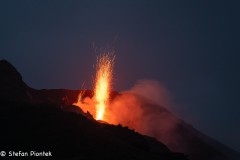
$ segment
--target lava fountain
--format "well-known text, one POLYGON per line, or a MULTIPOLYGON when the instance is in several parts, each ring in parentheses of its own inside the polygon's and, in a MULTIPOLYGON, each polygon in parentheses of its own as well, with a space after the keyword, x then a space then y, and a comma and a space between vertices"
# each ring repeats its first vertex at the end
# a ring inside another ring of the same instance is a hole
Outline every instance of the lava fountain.
POLYGON ((94 83, 94 94, 92 98, 88 97, 84 97, 85 92, 84 90, 80 91, 77 100, 72 104, 79 107, 86 113, 88 112, 97 120, 102 120, 107 121, 106 117, 105 116, 106 109, 109 104, 109 101, 111 89, 111 85, 113 74, 113 68, 115 56, 112 52, 108 52, 104 54, 103 54, 98 57, 97 56, 96 73, 94 83))
POLYGON ((113 68, 115 56, 109 53, 107 53, 97 57, 97 60, 96 73, 95 80, 94 99, 96 103, 96 112, 95 119, 98 120, 105 120, 104 118, 106 107, 108 106, 109 102, 110 93, 111 85, 113 74, 113 68))

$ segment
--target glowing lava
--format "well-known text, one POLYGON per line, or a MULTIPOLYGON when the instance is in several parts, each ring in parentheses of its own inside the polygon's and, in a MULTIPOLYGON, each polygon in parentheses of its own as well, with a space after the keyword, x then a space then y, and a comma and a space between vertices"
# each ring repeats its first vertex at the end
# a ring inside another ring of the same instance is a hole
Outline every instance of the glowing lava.
POLYGON ((96 74, 95 85, 94 94, 94 98, 96 102, 96 114, 95 119, 98 120, 104 120, 104 116, 106 108, 108 105, 109 101, 109 97, 111 84, 113 71, 114 57, 114 56, 108 53, 106 54, 104 54, 97 58, 96 74))

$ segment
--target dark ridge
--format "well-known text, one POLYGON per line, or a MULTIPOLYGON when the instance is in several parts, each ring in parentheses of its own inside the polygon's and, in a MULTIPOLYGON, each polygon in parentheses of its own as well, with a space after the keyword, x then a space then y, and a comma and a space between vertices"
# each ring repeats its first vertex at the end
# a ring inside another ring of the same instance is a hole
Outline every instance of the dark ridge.
POLYGON ((31 150, 42 151, 51 151, 54 159, 118 159, 124 159, 128 160, 135 159, 150 160, 148 159, 171 160, 187 160, 186 155, 172 152, 163 144, 150 137, 141 135, 125 127, 99 123, 80 114, 76 114, 75 112, 63 112, 58 106, 46 104, 30 104, 5 102, 1 101, 0 116, 2 124, 0 133, 1 147, 6 151, 27 151, 31 150))
MULTIPOLYGON (((71 105, 77 98, 80 90, 67 90, 63 89, 41 90, 36 90, 28 86, 24 83, 20 74, 7 60, 0 60, 0 118, 2 123, 0 135, 1 149, 7 151, 28 151, 33 150, 40 151, 47 150, 51 151, 55 159, 144 159, 181 160, 187 160, 186 155, 172 152, 162 143, 152 138, 142 135, 131 130, 126 127, 110 125, 106 123, 100 123, 94 120, 89 113, 85 113, 78 107, 71 105)), ((90 90, 86 90, 83 96, 93 97, 93 92, 90 90)), ((111 99, 120 94, 116 92, 111 92, 111 99)))
POLYGON ((8 61, 4 60, 0 60, 0 88, 1 90, 0 95, 0 99, 14 101, 18 101, 18 102, 22 101, 26 101, 28 100, 27 91, 27 85, 22 81, 22 77, 20 74, 8 61))
POLYGON ((4 60, 0 60, 0 70, 1 78, 3 75, 3 77, 11 79, 17 81, 22 81, 22 77, 20 73, 15 69, 15 67, 6 60, 2 59, 4 60))
MULTIPOLYGON (((177 126, 175 132, 171 138, 177 138, 176 145, 169 144, 162 139, 157 140, 153 138, 139 134, 134 131, 120 125, 116 126, 105 123, 95 121, 89 113, 85 113, 78 107, 72 105, 77 99, 78 95, 81 90, 49 89, 36 90, 28 86, 24 83, 20 74, 7 60, 0 60, 0 120, 2 124, 0 135, 1 149, 8 150, 19 150, 23 151, 34 150, 48 150, 53 151, 56 159, 148 159, 171 160, 188 160, 184 153, 188 153, 192 160, 239 160, 239 153, 225 146, 203 134, 195 129, 190 125, 182 120, 177 126), (171 151, 177 151, 182 153, 175 153, 171 151)), ((158 107, 157 113, 173 117, 175 116, 164 107, 158 107)), ((93 97, 93 91, 87 89, 82 97, 93 97)), ((146 104, 146 112, 151 111, 155 104, 146 104)), ((122 94, 117 92, 111 92, 111 100, 122 94)), ((166 119, 161 119, 161 123, 167 122, 166 119)))

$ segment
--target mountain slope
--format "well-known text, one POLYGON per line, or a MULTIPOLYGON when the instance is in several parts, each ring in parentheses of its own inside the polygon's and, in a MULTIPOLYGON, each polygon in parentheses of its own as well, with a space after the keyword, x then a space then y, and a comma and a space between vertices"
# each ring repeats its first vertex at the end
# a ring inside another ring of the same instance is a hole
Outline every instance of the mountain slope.
MULTIPOLYGON (((132 95, 140 101, 143 115, 141 119, 132 121, 126 121, 128 117, 118 122, 125 126, 134 129, 138 132, 158 139, 158 141, 149 137, 140 135, 133 131, 121 126, 116 126, 99 123, 92 119, 91 115, 83 113, 80 108, 71 105, 77 98, 79 90, 68 90, 62 89, 44 90, 36 90, 27 86, 22 80, 21 76, 11 64, 4 60, 0 62, 0 88, 1 118, 5 128, 1 134, 4 135, 5 146, 11 146, 10 149, 18 144, 20 148, 26 145, 30 150, 32 146, 37 148, 40 146, 49 147, 54 150, 59 157, 64 156, 80 157, 85 158, 93 157, 92 152, 97 159, 96 154, 105 157, 111 156, 115 159, 114 155, 121 159, 177 159, 183 159, 187 158, 181 153, 189 154, 189 158, 193 160, 236 160, 240 159, 239 153, 203 134, 187 123, 175 116, 165 108, 148 100, 138 95, 132 95), (177 154, 170 151, 182 152, 177 154), (137 126, 144 126, 144 130, 137 126), (66 155, 63 150, 67 150, 66 155), (30 143, 33 139, 34 144, 30 143), (162 141, 167 147, 161 143, 162 141)), ((126 93, 122 93, 112 92, 111 99, 126 99, 126 93)), ((93 97, 93 92, 89 90, 85 92, 84 96, 93 97)))
MULTIPOLYGON (((51 151, 54 159, 137 159, 182 160, 187 160, 187 157, 181 153, 175 153, 168 149, 165 145, 153 138, 146 136, 140 134, 120 125, 116 126, 97 122, 88 114, 83 113, 79 107, 68 105, 68 101, 61 99, 67 95, 71 98, 68 100, 75 99, 68 95, 77 96, 78 91, 58 90, 35 90, 25 85, 19 73, 7 61, 0 61, 0 73, 1 77, 0 90, 2 96, 0 99, 0 120, 1 124, 0 141, 1 141, 0 150, 9 151, 29 151, 33 150, 38 151, 51 151)), ((92 92, 85 92, 90 96, 92 92)))
POLYGON ((102 124, 87 118, 81 114, 77 114, 72 112, 64 112, 58 109, 58 106, 43 104, 35 105, 31 104, 4 102, 2 100, 0 109, 1 125, 1 149, 7 151, 29 151, 33 150, 40 151, 51 151, 54 159, 69 159, 73 158, 84 159, 101 159, 105 158, 118 159, 160 159, 165 160, 178 159, 187 160, 183 154, 177 154, 170 151, 166 146, 152 138, 143 136, 139 134, 121 126, 114 126, 106 124, 102 124))
POLYGON ((0 99, 15 101, 26 101, 28 100, 27 91, 26 93, 27 87, 27 85, 22 81, 22 77, 18 72, 10 63, 5 60, 1 60, 0 63, 0 86, 1 90, 0 95, 0 99))

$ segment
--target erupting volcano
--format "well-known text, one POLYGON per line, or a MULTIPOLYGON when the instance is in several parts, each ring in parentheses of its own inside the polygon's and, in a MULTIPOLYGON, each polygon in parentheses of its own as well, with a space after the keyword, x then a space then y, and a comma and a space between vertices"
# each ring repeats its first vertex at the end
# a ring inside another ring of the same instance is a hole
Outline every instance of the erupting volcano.
POLYGON ((94 86, 94 90, 85 90, 49 89, 37 90, 30 87, 24 83, 21 76, 11 64, 4 60, 0 61, 0 117, 3 122, 0 134, 0 137, 4 137, 1 141, 1 148, 15 148, 20 151, 23 147, 31 151, 33 147, 42 150, 47 148, 51 148, 55 158, 53 159, 70 159, 74 158, 87 159, 137 159, 148 160, 152 159, 175 160, 239 160, 239 153, 231 149, 198 131, 190 125, 174 115, 163 106, 159 105, 162 101, 157 103, 151 96, 158 95, 158 97, 164 97, 164 95, 156 92, 162 88, 152 81, 139 81, 132 89, 120 93, 115 91, 111 91, 111 83, 113 76, 114 55, 109 52, 97 57, 96 74, 94 86), (108 123, 99 123, 93 119, 104 121, 108 123), (10 131, 9 126, 13 126, 10 131))

